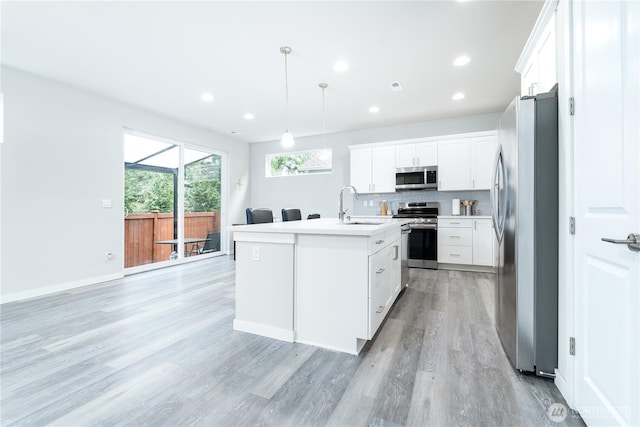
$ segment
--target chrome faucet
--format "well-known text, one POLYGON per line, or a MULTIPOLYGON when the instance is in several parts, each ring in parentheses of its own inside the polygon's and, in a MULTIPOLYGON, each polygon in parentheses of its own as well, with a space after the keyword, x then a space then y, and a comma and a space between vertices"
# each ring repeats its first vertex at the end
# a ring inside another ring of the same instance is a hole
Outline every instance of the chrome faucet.
POLYGON ((339 205, 339 214, 338 214, 340 223, 341 222, 345 222, 344 221, 346 210, 344 210, 343 198, 343 194, 346 188, 347 189, 351 189, 353 192, 356 198, 359 198, 359 195, 355 187, 351 185, 348 185, 343 187, 342 188, 340 192, 339 205))

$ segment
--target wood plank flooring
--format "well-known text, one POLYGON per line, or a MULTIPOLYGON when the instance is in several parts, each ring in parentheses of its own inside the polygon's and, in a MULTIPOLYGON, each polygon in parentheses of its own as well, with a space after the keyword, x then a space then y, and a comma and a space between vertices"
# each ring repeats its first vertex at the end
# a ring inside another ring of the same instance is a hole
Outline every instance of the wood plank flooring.
POLYGON ((552 381, 515 373, 504 354, 493 325, 493 274, 412 269, 410 285, 397 301, 378 334, 358 357, 299 344, 293 344, 233 331, 235 263, 227 256, 131 276, 119 280, 1 306, 0 424, 4 426, 77 426, 100 425, 139 426, 338 426, 561 425, 584 425, 578 415, 571 412, 564 422, 556 425, 547 416, 547 409, 553 402, 565 403, 552 381))

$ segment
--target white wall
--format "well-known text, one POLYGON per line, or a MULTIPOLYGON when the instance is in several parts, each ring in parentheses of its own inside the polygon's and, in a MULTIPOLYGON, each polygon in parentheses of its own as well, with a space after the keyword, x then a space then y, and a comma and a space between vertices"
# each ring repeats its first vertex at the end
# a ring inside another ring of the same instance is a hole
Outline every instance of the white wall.
POLYGON ((124 271, 123 180, 123 127, 219 150, 228 153, 229 169, 229 200, 227 217, 222 219, 222 224, 243 221, 243 210, 249 201, 248 185, 249 149, 248 144, 99 96, 3 66, 2 73, 2 89, 5 96, 5 143, 0 145, 1 177, 0 181, 2 239, 0 253, 0 297, 6 301, 123 276, 124 271), (112 209, 101 209, 101 199, 112 199, 112 209), (115 258, 111 263, 105 260, 106 251, 114 252, 115 258))
MULTIPOLYGON (((326 135, 326 146, 333 149, 333 172, 329 174, 265 178, 265 154, 318 148, 322 148, 322 136, 296 138, 296 145, 290 149, 283 149, 278 141, 251 144, 251 198, 249 207, 266 207, 274 210, 274 216, 279 217, 281 208, 290 207, 300 208, 304 218, 309 213, 319 213, 324 217, 337 217, 339 192, 343 185, 349 184, 350 178, 349 153, 348 145, 389 141, 496 129, 501 112, 450 119, 430 121, 403 125, 359 130, 326 135)), ((353 205, 349 212, 354 212, 353 205)))

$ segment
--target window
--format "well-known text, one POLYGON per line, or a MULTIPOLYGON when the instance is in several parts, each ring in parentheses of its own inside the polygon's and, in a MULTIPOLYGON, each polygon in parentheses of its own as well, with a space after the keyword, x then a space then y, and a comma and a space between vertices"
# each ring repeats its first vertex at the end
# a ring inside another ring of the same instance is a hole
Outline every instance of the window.
POLYGON ((331 173, 332 169, 332 153, 331 149, 316 149, 312 150, 285 153, 279 153, 267 154, 265 157, 265 176, 269 177, 288 176, 324 173, 331 173))

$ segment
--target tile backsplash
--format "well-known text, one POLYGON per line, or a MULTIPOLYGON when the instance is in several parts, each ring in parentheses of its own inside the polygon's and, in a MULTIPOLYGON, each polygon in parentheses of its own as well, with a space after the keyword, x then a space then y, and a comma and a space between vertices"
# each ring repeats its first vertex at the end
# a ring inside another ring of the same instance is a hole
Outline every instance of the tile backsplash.
POLYGON ((440 202, 440 215, 452 215, 452 199, 471 200, 475 200, 474 209, 474 215, 491 215, 490 208, 490 198, 489 191, 456 191, 450 192, 427 190, 417 190, 392 193, 376 194, 361 194, 358 200, 354 200, 353 215, 379 215, 381 202, 386 200, 388 207, 390 203, 394 214, 396 213, 400 202, 440 202), (362 205, 366 201, 367 206, 362 205))

